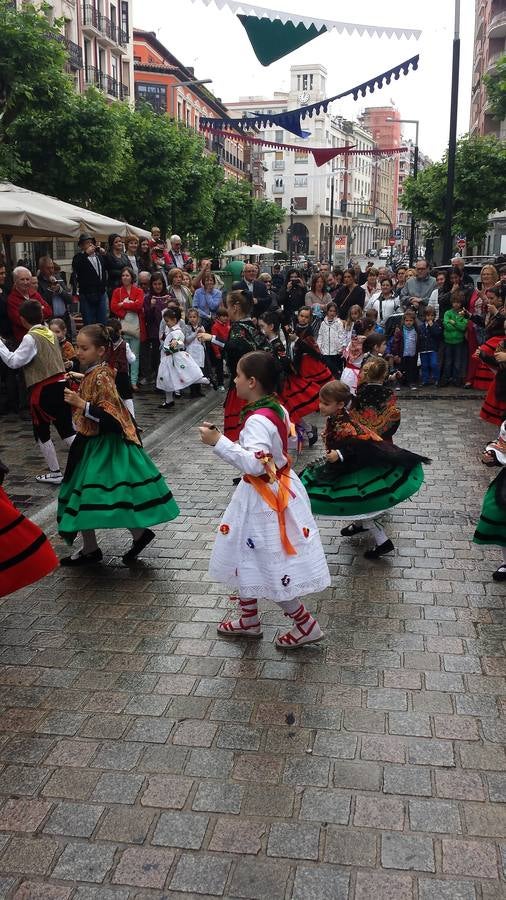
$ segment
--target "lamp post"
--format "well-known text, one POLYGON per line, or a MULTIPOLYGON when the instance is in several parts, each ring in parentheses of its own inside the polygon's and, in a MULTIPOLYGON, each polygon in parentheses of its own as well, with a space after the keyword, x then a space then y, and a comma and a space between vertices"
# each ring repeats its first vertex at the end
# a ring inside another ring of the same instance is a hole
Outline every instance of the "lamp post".
MULTIPOLYGON (((386 121, 395 121, 400 123, 411 124, 415 124, 415 142, 413 164, 413 178, 416 180, 418 173, 419 145, 419 120, 398 119, 391 117, 387 117, 386 121)), ((411 268, 414 264, 416 225, 413 211, 411 211, 410 235, 409 250, 409 264, 411 268)))
POLYGON ((450 119, 448 154, 447 190, 446 195, 443 246, 443 264, 450 263, 452 254, 452 233, 454 198, 455 170, 457 126, 460 53, 460 0, 455 0, 453 49, 452 60, 452 73, 450 119))
POLYGON ((175 91, 177 87, 184 86, 189 86, 202 85, 212 83, 212 79, 203 79, 199 80, 193 79, 192 80, 180 81, 175 83, 171 85, 171 95, 172 117, 175 121, 177 119, 175 107, 175 91))

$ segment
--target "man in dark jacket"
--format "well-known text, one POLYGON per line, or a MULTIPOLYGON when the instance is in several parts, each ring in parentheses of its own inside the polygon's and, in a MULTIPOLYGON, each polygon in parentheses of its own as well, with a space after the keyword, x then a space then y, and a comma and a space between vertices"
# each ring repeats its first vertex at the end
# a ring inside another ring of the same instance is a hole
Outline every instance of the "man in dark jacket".
POLYGON ((38 289, 40 294, 52 309, 54 316, 62 318, 65 322, 70 334, 70 308, 72 301, 72 296, 71 292, 67 290, 64 282, 62 276, 56 274, 53 259, 49 256, 44 256, 39 259, 38 266, 38 289))
POLYGON ((78 243, 79 251, 74 257, 72 263, 72 269, 79 288, 79 295, 80 309, 84 325, 95 324, 101 324, 106 325, 108 314, 108 301, 106 291, 107 274, 102 256, 97 252, 95 239, 89 234, 81 234, 78 243))
POLYGON ((256 268, 252 263, 246 263, 243 270, 243 279, 233 283, 233 290, 246 290, 251 294, 253 301, 253 306, 252 315, 257 318, 271 306, 271 300, 268 291, 264 282, 256 279, 255 280, 256 268))

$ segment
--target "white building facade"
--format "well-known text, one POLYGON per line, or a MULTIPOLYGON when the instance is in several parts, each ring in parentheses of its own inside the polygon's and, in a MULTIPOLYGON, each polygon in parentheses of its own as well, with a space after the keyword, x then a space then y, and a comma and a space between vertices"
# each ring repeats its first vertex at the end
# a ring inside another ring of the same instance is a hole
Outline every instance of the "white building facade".
MULTIPOLYGON (((335 237, 346 237, 346 255, 361 256, 373 243, 374 218, 369 214, 372 162, 368 157, 340 155, 320 167, 316 166, 313 156, 303 150, 304 146, 323 148, 352 146, 356 149, 372 149, 374 145, 371 135, 358 125, 331 114, 323 112, 303 120, 303 128, 312 134, 306 139, 301 139, 279 127, 265 130, 266 140, 297 145, 301 151, 283 150, 264 151, 266 197, 286 209, 285 221, 276 240, 276 248, 296 257, 302 255, 326 261, 333 255, 335 237), (290 230, 291 209, 294 224, 290 230)), ((303 65, 290 68, 290 92, 275 93, 272 100, 253 96, 225 103, 232 118, 255 113, 280 113, 313 103, 326 97, 327 71, 322 65, 303 65)))

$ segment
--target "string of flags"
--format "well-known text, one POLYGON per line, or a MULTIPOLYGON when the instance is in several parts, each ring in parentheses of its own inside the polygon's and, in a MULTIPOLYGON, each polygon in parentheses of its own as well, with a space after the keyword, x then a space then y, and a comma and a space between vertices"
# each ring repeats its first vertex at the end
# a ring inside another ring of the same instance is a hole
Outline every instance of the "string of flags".
POLYGON ((200 122, 202 128, 211 127, 237 130, 265 128, 277 126, 301 138, 307 138, 312 133, 302 128, 302 120, 309 116, 318 115, 321 111, 327 112, 330 103, 351 95, 356 102, 359 96, 365 97, 368 92, 372 94, 375 90, 383 88, 385 84, 390 85, 392 78, 397 81, 401 74, 408 75, 410 69, 417 70, 419 62, 418 54, 409 59, 366 81, 348 90, 306 106, 280 113, 258 113, 250 117, 232 118, 221 118, 201 117, 200 122))
MULTIPOLYGON (((234 139, 247 143, 280 149, 293 150, 301 153, 312 154, 317 167, 320 167, 338 155, 343 155, 381 157, 386 157, 408 151, 406 147, 359 149, 354 145, 325 148, 271 141, 248 134, 233 134, 234 139)), ((201 121, 199 129, 214 136, 231 137, 230 131, 213 127, 209 125, 203 126, 201 121)))
POLYGON ((406 38, 419 38, 422 32, 417 29, 354 23, 309 17, 232 0, 199 0, 208 6, 213 2, 220 10, 226 7, 235 14, 245 29, 253 50, 258 60, 262 65, 267 66, 323 34, 334 30, 340 33, 367 35, 371 37, 406 38))

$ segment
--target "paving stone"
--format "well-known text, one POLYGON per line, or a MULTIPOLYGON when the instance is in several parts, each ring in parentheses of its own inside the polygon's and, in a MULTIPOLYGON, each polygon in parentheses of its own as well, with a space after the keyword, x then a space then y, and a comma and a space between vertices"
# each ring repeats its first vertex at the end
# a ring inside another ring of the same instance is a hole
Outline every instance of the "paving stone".
POLYGON ((234 870, 229 890, 230 896, 248 900, 284 900, 285 896, 286 886, 290 871, 288 864, 274 860, 265 860, 258 858, 252 860, 245 858, 239 860, 234 870))
POLYGON ((31 796, 36 793, 47 778, 52 769, 43 767, 31 766, 7 765, 5 769, 0 773, 0 794, 5 795, 24 795, 31 796))
POLYGON ((368 827, 371 828, 402 831, 404 826, 404 820, 405 814, 403 801, 394 798, 367 796, 356 796, 355 811, 353 821, 354 826, 368 827))
POLYGON ((454 772, 446 771, 436 771, 436 786, 437 794, 442 797, 454 799, 469 800, 486 800, 482 777, 478 773, 464 772, 459 770, 454 772))
POLYGON ((435 872, 435 863, 433 842, 431 838, 419 836, 410 836, 395 834, 383 834, 381 838, 381 863, 384 868, 435 872))
POLYGON ((127 843, 140 844, 144 842, 153 818, 153 813, 148 810, 142 810, 135 807, 120 806, 110 809, 104 817, 97 833, 97 837, 101 840, 112 840, 127 843))
POLYGON ((455 761, 453 747, 451 742, 431 739, 419 739, 411 738, 408 743, 408 760, 410 764, 441 766, 451 767, 455 765, 455 761))
POLYGON ((98 742, 93 741, 62 739, 56 746, 47 756, 45 761, 46 765, 55 766, 86 767, 98 748, 98 742))
POLYGON ((443 839, 442 843, 443 861, 443 872, 447 874, 462 875, 468 875, 475 878, 498 878, 498 871, 495 847, 493 843, 481 841, 443 839))
POLYGON ((197 792, 193 801, 192 808, 197 811, 205 811, 221 813, 239 813, 241 809, 241 805, 245 792, 245 786, 239 785, 222 783, 200 782, 197 792))
POLYGON ((385 725, 386 719, 385 713, 372 710, 362 709, 358 710, 346 710, 344 714, 343 727, 346 731, 373 733, 384 733, 386 729, 385 725))
POLYGON ((117 884, 125 884, 150 888, 163 888, 175 856, 174 851, 150 848, 129 848, 124 851, 113 875, 112 881, 117 884))
POLYGON ((13 836, 2 854, 0 866, 4 873, 14 873, 18 872, 24 875, 45 875, 49 870, 53 859, 58 849, 58 843, 50 837, 23 837, 13 836))
POLYGON ((103 806, 80 803, 68 802, 64 801, 58 804, 52 813, 44 828, 44 833, 56 835, 69 835, 75 837, 90 837, 94 830, 104 810, 103 806))
POLYGON ((367 866, 375 866, 377 853, 377 840, 376 835, 358 830, 349 829, 341 830, 331 825, 327 828, 324 858, 326 862, 337 863, 342 865, 362 867, 367 866))
POLYGON ((491 806, 483 804, 465 803, 461 805, 463 806, 467 834, 475 836, 506 838, 506 806, 501 806, 497 805, 491 806))
POLYGON ((361 754, 362 759, 368 759, 396 763, 404 763, 406 756, 406 742, 399 737, 387 735, 370 735, 362 737, 361 754))
POLYGON ((253 822, 249 820, 218 818, 209 843, 209 850, 232 853, 257 855, 261 849, 262 837, 267 831, 265 823, 253 822))
POLYGON ((294 804, 294 790, 287 786, 266 785, 255 783, 245 785, 245 791, 241 811, 244 815, 249 816, 288 817, 292 815, 294 804))
POLYGON ((90 797, 99 779, 99 773, 84 769, 61 768, 56 770, 44 786, 41 793, 45 796, 62 799, 77 800, 86 800, 90 797))
POLYGON ((103 804, 112 803, 133 804, 137 797, 142 786, 144 779, 143 775, 137 775, 114 773, 104 773, 100 777, 91 795, 92 800, 103 804))
POLYGON ((174 721, 160 717, 157 718, 145 716, 139 717, 126 734, 126 740, 150 743, 158 743, 165 744, 174 726, 174 721))
POLYGON ((151 773, 182 773, 186 761, 188 757, 188 750, 185 748, 175 748, 171 746, 148 746, 138 763, 138 768, 140 772, 151 773))
POLYGON ((349 788, 357 790, 365 790, 376 791, 380 789, 382 773, 382 768, 378 765, 373 763, 359 762, 347 762, 337 761, 334 765, 333 783, 336 788, 349 788))
POLYGON ((152 775, 147 780, 147 785, 141 797, 141 805, 162 808, 183 809, 193 784, 192 779, 174 775, 152 775))
POLYGON ((170 890, 193 894, 209 894, 213 896, 221 896, 223 892, 231 865, 230 861, 212 856, 199 856, 187 854, 183 854, 178 861, 175 872, 170 882, 170 890))
POLYGON ((310 825, 284 823, 274 823, 270 829, 267 847, 267 856, 281 857, 297 859, 308 859, 317 860, 319 853, 319 843, 320 827, 310 825))
POLYGON ((0 896, 1 900, 7 900, 16 881, 16 879, 7 877, 0 876, 0 896))
POLYGON ((209 817, 189 812, 167 812, 161 814, 155 829, 152 843, 157 845, 190 849, 200 849, 209 821, 209 817))
POLYGON ((506 803, 506 775, 492 773, 487 775, 488 788, 490 800, 493 802, 502 802, 506 803))
POLYGON ((350 793, 331 789, 305 788, 300 813, 300 819, 322 823, 343 824, 348 824, 350 816, 351 797, 350 793))
POLYGON ((413 889, 412 880, 409 876, 395 875, 388 873, 378 873, 367 871, 360 871, 357 875, 355 894, 355 900, 369 900, 373 897, 377 900, 412 900, 413 896, 413 889))
POLYGON ((20 799, 8 800, 0 811, 0 830, 4 831, 25 832, 35 832, 47 816, 53 804, 42 800, 20 799))
POLYGON ((460 834, 462 829, 458 806, 456 803, 440 800, 409 800, 409 818, 411 830, 425 832, 460 834))
POLYGON ((474 741, 479 739, 479 735, 477 721, 472 718, 461 716, 434 716, 434 723, 435 735, 439 738, 474 741))
POLYGON ((237 725, 224 726, 220 728, 216 742, 217 747, 225 749, 240 750, 258 750, 260 746, 262 730, 256 727, 236 724, 237 725))
POLYGON ((475 900, 476 896, 475 888, 473 882, 454 881, 445 881, 438 879, 419 879, 419 900, 475 900))
POLYGON ((313 753, 317 755, 334 757, 343 759, 351 759, 355 758, 358 741, 357 736, 346 734, 337 734, 327 731, 318 731, 313 746, 313 753))
POLYGON ((310 756, 304 757, 289 757, 286 762, 285 769, 283 775, 283 784, 298 785, 326 786, 329 782, 329 778, 330 764, 328 760, 314 758, 310 756))
POLYGON ((350 876, 336 867, 320 865, 318 866, 298 866, 295 879, 292 895, 293 900, 347 900, 349 888, 350 876))
POLYGON ((118 742, 104 742, 94 757, 91 764, 93 768, 102 769, 116 769, 128 771, 132 770, 138 762, 143 749, 142 745, 118 742))
MULTIPOLYGON (((68 900, 74 888, 54 885, 44 882, 24 881, 18 888, 13 896, 13 900, 68 900)), ((0 898, 8 895, 2 892, 0 879, 0 898)))
POLYGON ((192 749, 185 767, 185 773, 190 776, 199 777, 216 778, 228 776, 231 770, 233 762, 233 752, 225 750, 203 749, 192 749))
MULTIPOLYGON (((237 754, 236 756, 233 774, 234 780, 258 783, 267 783, 274 784, 280 781, 281 775, 283 768, 283 761, 281 757, 270 754, 257 753, 253 754, 237 754)), ((220 773, 216 772, 214 777, 219 777, 220 773)))
POLYGON ((218 726, 208 722, 198 720, 193 722, 188 720, 178 725, 172 737, 172 744, 197 747, 210 747, 218 730, 218 726))
POLYGON ((430 717, 426 714, 416 713, 390 712, 388 718, 389 725, 388 729, 391 735, 409 735, 423 737, 431 737, 430 717))
POLYGON ((369 689, 367 693, 367 706, 372 709, 393 710, 407 710, 407 696, 405 691, 389 688, 379 688, 375 689, 369 689))

